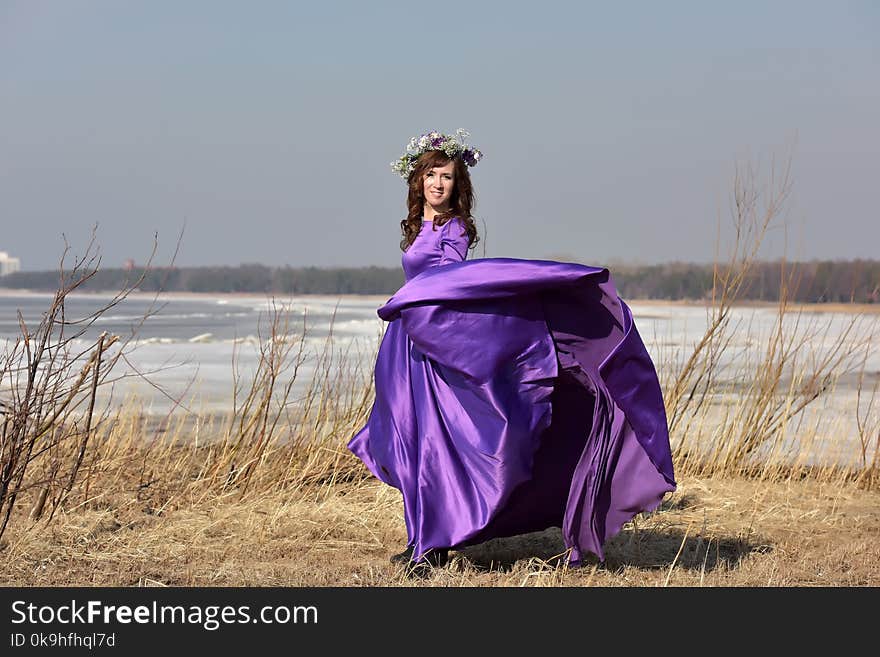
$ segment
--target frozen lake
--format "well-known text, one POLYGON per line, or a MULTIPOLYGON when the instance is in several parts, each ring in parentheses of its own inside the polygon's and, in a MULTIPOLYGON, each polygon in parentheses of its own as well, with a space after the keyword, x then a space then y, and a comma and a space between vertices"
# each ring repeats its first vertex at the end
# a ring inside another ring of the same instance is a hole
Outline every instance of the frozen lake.
MULTIPOLYGON (((125 376, 112 387, 113 404, 135 397, 147 413, 166 414, 173 398, 183 397, 188 408, 198 412, 221 412, 229 408, 232 398, 234 357, 245 382, 257 363, 259 335, 266 332, 267 313, 274 301, 265 296, 164 294, 156 304, 152 295, 133 295, 101 316, 75 345, 86 346, 103 330, 123 337, 137 335, 126 349, 131 367, 120 361, 118 374, 133 374, 132 367, 146 376, 125 376), (157 313, 140 324, 152 307, 157 313)), ((350 353, 360 371, 368 376, 385 325, 375 312, 388 298, 384 296, 308 296, 275 299, 274 304, 287 308, 290 320, 287 333, 297 341, 304 331, 305 358, 293 389, 293 398, 303 394, 314 375, 318 356, 331 340, 335 354, 350 353)), ((629 302, 639 331, 656 364, 662 383, 667 383, 707 328, 707 311, 701 304, 650 302, 629 302)), ((776 307, 744 306, 735 308, 731 316, 732 340, 717 366, 719 381, 733 391, 745 373, 762 361, 767 338, 776 323, 776 307)), ((814 402, 815 420, 844 456, 853 449, 852 439, 856 426, 856 376, 843 376, 832 393, 814 402)), ((847 311, 829 312, 817 306, 799 315, 787 315, 784 327, 810 335, 804 357, 820 359, 839 346, 854 315, 847 311)), ((0 348, 6 348, 19 334, 18 312, 29 327, 35 327, 51 302, 51 294, 0 292, 0 348)), ((110 295, 71 295, 66 306, 67 318, 85 317, 110 299, 110 295)), ((875 347, 866 352, 863 389, 869 392, 880 375, 880 349, 875 347)), ((861 332, 880 320, 880 314, 873 313, 860 318, 861 332)))

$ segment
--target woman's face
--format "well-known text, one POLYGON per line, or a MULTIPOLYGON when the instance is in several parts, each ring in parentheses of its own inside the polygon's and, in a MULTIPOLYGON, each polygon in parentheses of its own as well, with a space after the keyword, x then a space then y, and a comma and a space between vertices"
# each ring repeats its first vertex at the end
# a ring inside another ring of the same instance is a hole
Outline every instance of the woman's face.
POLYGON ((423 186, 423 190, 426 201, 429 204, 437 211, 443 211, 448 209, 454 185, 454 162, 450 161, 446 165, 434 167, 427 171, 424 177, 423 186))

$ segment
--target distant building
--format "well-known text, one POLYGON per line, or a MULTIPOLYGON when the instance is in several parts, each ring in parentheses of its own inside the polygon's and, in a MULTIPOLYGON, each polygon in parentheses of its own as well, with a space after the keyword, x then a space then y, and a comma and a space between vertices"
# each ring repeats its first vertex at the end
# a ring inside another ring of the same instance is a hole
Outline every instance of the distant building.
POLYGON ((0 276, 4 276, 16 272, 20 270, 20 259, 12 257, 5 251, 0 251, 0 276))

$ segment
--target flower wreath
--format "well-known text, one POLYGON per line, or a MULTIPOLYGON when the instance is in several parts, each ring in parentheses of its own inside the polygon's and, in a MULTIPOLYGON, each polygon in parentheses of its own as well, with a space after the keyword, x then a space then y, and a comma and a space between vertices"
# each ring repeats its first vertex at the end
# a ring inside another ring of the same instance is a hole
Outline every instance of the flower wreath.
POLYGON ((482 152, 475 147, 467 145, 466 141, 470 134, 462 129, 457 129, 455 135, 447 135, 434 131, 411 139, 404 154, 397 160, 391 163, 392 170, 396 172, 406 181, 414 170, 416 162, 420 156, 426 152, 435 150, 444 152, 448 157, 453 158, 460 156, 467 166, 472 167, 476 165, 483 156, 482 152))

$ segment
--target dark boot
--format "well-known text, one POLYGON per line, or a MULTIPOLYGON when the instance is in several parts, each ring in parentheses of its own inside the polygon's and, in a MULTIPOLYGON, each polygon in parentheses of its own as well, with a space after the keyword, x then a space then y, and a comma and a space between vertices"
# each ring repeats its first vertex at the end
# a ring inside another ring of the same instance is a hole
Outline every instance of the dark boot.
POLYGON ((422 555, 422 559, 418 561, 411 560, 407 562, 406 569, 407 576, 413 578, 421 578, 429 576, 434 568, 440 568, 446 565, 448 561, 448 548, 436 548, 429 550, 422 555))
POLYGON ((390 562, 396 564, 404 564, 408 562, 412 559, 413 552, 414 546, 408 546, 404 551, 396 554, 390 557, 390 562))

